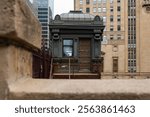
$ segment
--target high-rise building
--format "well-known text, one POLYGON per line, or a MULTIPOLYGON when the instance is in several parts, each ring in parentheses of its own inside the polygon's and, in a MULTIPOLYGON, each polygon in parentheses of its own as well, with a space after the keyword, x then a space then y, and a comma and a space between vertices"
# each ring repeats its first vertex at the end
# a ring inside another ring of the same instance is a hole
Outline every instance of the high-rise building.
POLYGON ((150 78, 150 49, 148 49, 150 44, 150 38, 149 40, 150 35, 149 33, 150 31, 148 18, 150 18, 150 0, 74 0, 74 9, 83 11, 84 13, 88 13, 96 15, 100 15, 103 19, 103 21, 105 24, 105 30, 103 36, 102 47, 103 59, 103 63, 101 67, 102 71, 102 77, 107 78, 150 78))
POLYGON ((54 7, 54 0, 33 0, 33 5, 37 10, 38 14, 37 15, 38 18, 41 23, 42 27, 42 39, 43 37, 42 42, 42 47, 47 51, 49 51, 51 48, 49 36, 49 24, 52 19, 54 10, 53 11, 54 7))

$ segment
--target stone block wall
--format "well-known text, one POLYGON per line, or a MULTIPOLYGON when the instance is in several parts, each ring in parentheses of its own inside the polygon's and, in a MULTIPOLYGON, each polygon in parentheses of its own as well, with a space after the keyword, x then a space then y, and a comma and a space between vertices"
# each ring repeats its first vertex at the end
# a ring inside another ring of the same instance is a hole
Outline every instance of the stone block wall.
POLYGON ((26 3, 26 0, 0 0, 0 57, 0 86, 0 99, 7 99, 7 95, 9 94, 9 85, 13 84, 15 82, 19 79, 24 78, 31 78, 32 76, 32 54, 34 51, 38 51, 40 49, 41 41, 41 26, 38 20, 28 7, 26 3))
POLYGON ((1 0, 0 3, 0 20, 1 18, 0 25, 0 36, 8 39, 11 41, 15 41, 19 42, 23 44, 27 44, 25 43, 31 44, 30 46, 40 47, 41 31, 40 26, 41 26, 38 20, 32 13, 28 6, 26 4, 26 0, 1 0))

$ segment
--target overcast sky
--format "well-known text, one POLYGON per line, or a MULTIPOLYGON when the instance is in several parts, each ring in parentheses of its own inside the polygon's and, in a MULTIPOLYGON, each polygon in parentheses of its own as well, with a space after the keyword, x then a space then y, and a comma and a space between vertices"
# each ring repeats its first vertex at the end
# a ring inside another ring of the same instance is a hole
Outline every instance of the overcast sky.
POLYGON ((54 16, 57 14, 66 13, 70 12, 69 11, 74 9, 74 2, 73 4, 74 0, 54 0, 54 16))
MULTIPOLYGON (((70 12, 69 11, 74 9, 74 0, 54 0, 54 16, 57 14, 66 13, 70 12)), ((31 2, 34 0, 30 0, 31 2)))

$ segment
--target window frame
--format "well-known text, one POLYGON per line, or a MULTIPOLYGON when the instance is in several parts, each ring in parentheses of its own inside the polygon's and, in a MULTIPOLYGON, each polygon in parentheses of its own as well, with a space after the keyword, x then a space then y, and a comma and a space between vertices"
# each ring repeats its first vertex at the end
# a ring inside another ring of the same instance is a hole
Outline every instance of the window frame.
POLYGON ((63 57, 68 58, 69 57, 73 57, 74 55, 74 40, 71 38, 63 38, 62 45, 62 53, 63 57), (64 50, 66 50, 64 48, 66 47, 71 47, 72 49, 72 54, 73 55, 69 56, 66 55, 64 50), (72 41, 72 45, 66 45, 65 46, 64 41, 68 40, 72 41))

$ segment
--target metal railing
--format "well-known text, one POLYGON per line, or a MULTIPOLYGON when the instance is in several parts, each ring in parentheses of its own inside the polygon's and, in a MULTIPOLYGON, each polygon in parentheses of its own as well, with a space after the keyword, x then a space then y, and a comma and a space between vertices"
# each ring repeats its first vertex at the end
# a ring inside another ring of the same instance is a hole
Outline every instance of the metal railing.
POLYGON ((32 70, 32 77, 35 78, 44 78, 48 79, 50 74, 48 73, 50 73, 50 69, 51 57, 47 52, 39 51, 41 52, 33 53, 33 57, 32 70))
POLYGON ((51 58, 51 62, 50 73, 50 77, 48 78, 52 79, 53 77, 53 58, 51 58))

